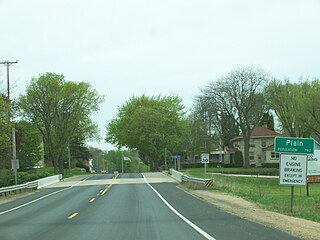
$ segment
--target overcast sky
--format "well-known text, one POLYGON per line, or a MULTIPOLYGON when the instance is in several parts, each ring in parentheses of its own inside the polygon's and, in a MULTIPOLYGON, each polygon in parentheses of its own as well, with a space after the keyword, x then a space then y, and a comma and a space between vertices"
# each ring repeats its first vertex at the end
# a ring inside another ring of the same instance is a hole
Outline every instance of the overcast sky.
MULTIPOLYGON (((105 128, 108 122, 116 116, 117 110, 130 96, 178 94, 188 110, 192 105, 193 99, 201 87, 236 68, 248 66, 256 66, 262 68, 273 76, 279 78, 287 77, 296 82, 302 76, 306 78, 320 77, 320 0, 314 0, 142 0, 0 0, 0 60, 19 61, 10 68, 11 80, 14 87, 11 94, 13 97, 25 92, 26 85, 31 78, 47 72, 63 73, 68 80, 90 82, 93 87, 106 96, 106 100, 98 114, 94 116, 94 121, 100 126, 102 138, 105 138, 105 128)), ((6 69, 4 65, 0 65, 1 90, 6 90, 6 69)), ((91 145, 103 149, 111 149, 109 144, 92 142, 91 145)))

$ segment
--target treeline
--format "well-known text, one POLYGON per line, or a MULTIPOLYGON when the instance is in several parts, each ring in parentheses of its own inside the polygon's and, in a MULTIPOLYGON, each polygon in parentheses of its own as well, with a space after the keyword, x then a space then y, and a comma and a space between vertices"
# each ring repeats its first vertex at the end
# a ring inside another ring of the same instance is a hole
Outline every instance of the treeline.
POLYGON ((244 141, 243 166, 249 168, 249 143, 252 131, 257 126, 265 126, 273 130, 276 126, 277 130, 288 136, 297 137, 313 137, 319 140, 320 124, 320 108, 317 104, 320 99, 320 83, 318 79, 300 79, 298 83, 291 82, 287 79, 282 80, 276 79, 262 69, 253 67, 247 67, 234 70, 203 86, 195 97, 191 111, 187 114, 179 96, 149 96, 132 97, 120 108, 116 117, 108 123, 106 141, 121 147, 125 147, 138 150, 144 162, 150 165, 152 170, 159 170, 161 166, 173 165, 172 156, 181 157, 182 161, 187 160, 193 161, 202 153, 217 150, 223 150, 224 146, 231 146, 231 139, 242 134, 244 141))
POLYGON ((238 135, 242 135, 244 140, 244 167, 249 167, 249 144, 251 133, 254 127, 259 126, 266 126, 271 129, 275 129, 286 136, 297 137, 312 137, 319 141, 320 125, 320 108, 318 103, 320 100, 320 83, 319 79, 307 79, 291 80, 287 78, 283 79, 276 79, 259 68, 248 67, 234 70, 204 86, 196 97, 189 121, 191 131, 189 137, 191 145, 185 147, 199 153, 203 148, 207 151, 211 151, 217 149, 223 149, 224 146, 230 146, 230 140, 238 135))
POLYGON ((11 168, 12 150, 11 136, 12 132, 12 128, 15 128, 17 157, 20 161, 20 170, 24 171, 36 165, 41 160, 45 161, 47 165, 52 165, 56 173, 64 174, 64 169, 68 167, 68 154, 71 154, 72 166, 75 166, 76 162, 87 160, 92 156, 85 144, 86 140, 98 138, 98 127, 91 119, 91 115, 99 110, 99 106, 105 98, 101 95, 86 82, 78 82, 68 81, 63 75, 51 73, 47 73, 32 79, 28 85, 25 93, 20 95, 17 99, 9 101, 4 93, 0 99, 0 167, 3 176, 11 168))

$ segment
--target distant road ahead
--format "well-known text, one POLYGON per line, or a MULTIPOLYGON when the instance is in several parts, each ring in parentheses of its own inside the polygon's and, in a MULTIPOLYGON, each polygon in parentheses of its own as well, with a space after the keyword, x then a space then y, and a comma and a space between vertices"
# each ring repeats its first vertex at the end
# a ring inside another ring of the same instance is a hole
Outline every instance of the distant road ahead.
POLYGON ((22 239, 43 240, 50 240, 65 239, 69 240, 118 239, 181 239, 185 240, 206 239, 215 239, 219 240, 228 239, 246 240, 255 239, 297 239, 282 232, 250 222, 224 212, 178 189, 172 179, 159 173, 146 173, 144 178, 142 174, 120 174, 117 179, 112 179, 112 175, 95 175, 88 178, 78 177, 68 179, 43 190, 36 194, 8 203, 0 205, 0 240, 22 239))

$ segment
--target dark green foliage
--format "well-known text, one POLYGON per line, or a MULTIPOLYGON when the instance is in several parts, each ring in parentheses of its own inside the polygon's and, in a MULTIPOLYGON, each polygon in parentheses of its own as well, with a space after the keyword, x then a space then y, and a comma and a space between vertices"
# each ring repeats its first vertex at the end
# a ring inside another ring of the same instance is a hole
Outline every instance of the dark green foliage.
POLYGON ((34 124, 42 134, 45 142, 45 151, 49 161, 52 161, 56 173, 63 173, 66 153, 65 149, 67 145, 73 142, 80 142, 97 137, 97 125, 92 122, 89 116, 99 110, 99 104, 103 101, 103 97, 98 94, 96 90, 92 89, 89 83, 81 82, 75 82, 67 81, 64 76, 52 73, 46 73, 37 78, 33 78, 28 87, 25 95, 20 96, 19 101, 20 115, 34 124))
POLYGON ((262 167, 265 168, 279 168, 279 163, 262 163, 262 167))
POLYGON ((16 136, 17 159, 19 159, 20 167, 20 171, 24 171, 29 169, 37 165, 37 163, 41 160, 42 154, 41 143, 42 145, 42 135, 36 127, 30 123, 24 121, 20 121, 15 124, 16 136))
POLYGON ((243 156, 242 152, 238 150, 238 151, 235 152, 234 159, 234 167, 242 167, 243 165, 243 156))
POLYGON ((173 148, 178 145, 183 141, 186 131, 186 122, 183 118, 184 114, 184 107, 181 103, 181 99, 175 96, 163 97, 159 96, 153 97, 148 97, 144 95, 140 97, 133 97, 122 106, 119 110, 116 118, 111 121, 107 127, 107 132, 106 141, 116 145, 119 147, 126 147, 134 150, 138 150, 141 158, 146 164, 150 164, 153 170, 160 170, 160 160, 165 148, 173 148))
POLYGON ((47 172, 41 172, 37 173, 30 171, 32 172, 18 172, 17 177, 18 180, 18 184, 21 184, 43 178, 50 176, 51 176, 51 174, 47 172))

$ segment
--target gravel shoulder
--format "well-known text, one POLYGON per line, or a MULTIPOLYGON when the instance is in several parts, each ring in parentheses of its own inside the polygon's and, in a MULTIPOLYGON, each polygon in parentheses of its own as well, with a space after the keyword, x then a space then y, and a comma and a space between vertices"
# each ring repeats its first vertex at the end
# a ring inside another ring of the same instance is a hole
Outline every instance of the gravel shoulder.
POLYGON ((228 194, 215 191, 194 190, 190 190, 182 189, 198 198, 210 203, 230 213, 238 216, 242 218, 268 226, 274 228, 279 229, 299 238, 303 239, 314 240, 320 239, 320 223, 294 217, 288 216, 263 209, 256 204, 247 201, 239 197, 228 194))

